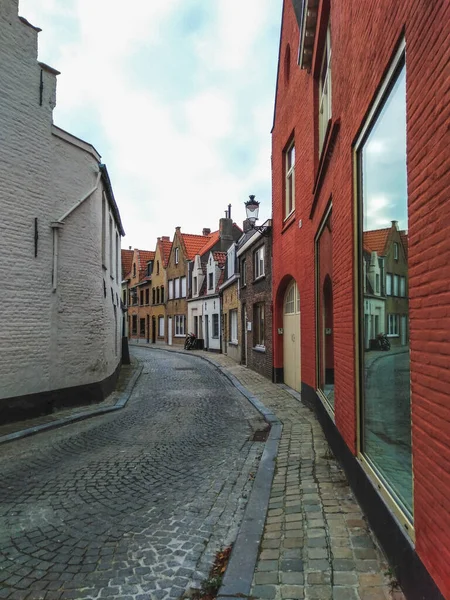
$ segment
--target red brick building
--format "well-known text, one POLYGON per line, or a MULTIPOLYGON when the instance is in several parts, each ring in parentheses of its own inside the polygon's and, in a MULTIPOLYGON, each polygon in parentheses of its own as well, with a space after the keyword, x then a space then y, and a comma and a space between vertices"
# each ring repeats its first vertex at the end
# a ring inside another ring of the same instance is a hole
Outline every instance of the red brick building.
POLYGON ((275 378, 295 388, 315 408, 335 455, 339 458, 408 598, 450 598, 450 303, 450 201, 448 197, 450 162, 448 126, 450 111, 450 5, 447 0, 429 2, 381 0, 336 2, 325 0, 284 0, 272 144, 273 184, 273 333, 275 378), (384 236, 382 248, 373 243, 384 236))

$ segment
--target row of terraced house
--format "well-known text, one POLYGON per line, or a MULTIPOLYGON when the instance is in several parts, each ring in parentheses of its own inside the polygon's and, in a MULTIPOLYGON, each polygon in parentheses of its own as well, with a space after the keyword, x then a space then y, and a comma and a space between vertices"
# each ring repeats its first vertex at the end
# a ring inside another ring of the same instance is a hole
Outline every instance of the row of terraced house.
POLYGON ((250 220, 244 221, 242 230, 231 218, 231 204, 225 217, 220 219, 218 230, 204 229, 201 235, 183 233, 177 226, 172 240, 167 236, 158 237, 155 250, 122 249, 122 301, 126 311, 123 324, 124 334, 135 342, 154 343, 163 342, 170 345, 184 345, 187 333, 194 333, 197 339, 197 347, 214 352, 225 352, 240 363, 247 364, 267 376, 272 378, 271 289, 271 231, 270 222, 265 225, 264 234, 253 226, 250 220))

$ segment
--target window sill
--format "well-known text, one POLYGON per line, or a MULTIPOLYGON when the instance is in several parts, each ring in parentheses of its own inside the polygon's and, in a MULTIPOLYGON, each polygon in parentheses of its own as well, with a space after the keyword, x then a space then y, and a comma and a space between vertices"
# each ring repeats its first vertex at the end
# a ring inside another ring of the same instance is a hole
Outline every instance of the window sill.
POLYGON ((264 346, 256 346, 252 348, 253 351, 261 353, 266 353, 266 347, 264 346))
POLYGON ((262 280, 265 279, 266 275, 264 274, 259 276, 253 280, 253 283, 257 283, 262 280))
POLYGON ((283 234, 295 221, 295 209, 283 222, 281 233, 283 234))
POLYGON ((386 337, 391 338, 398 338, 401 336, 398 334, 386 334, 386 337))
POLYGON ((231 346, 233 346, 237 347, 239 345, 238 342, 239 341, 230 341, 227 343, 231 346))
POLYGON ((313 198, 312 205, 309 217, 312 220, 318 200, 320 192, 335 145, 340 126, 340 119, 338 118, 334 121, 330 119, 325 136, 320 157, 313 190, 313 198))

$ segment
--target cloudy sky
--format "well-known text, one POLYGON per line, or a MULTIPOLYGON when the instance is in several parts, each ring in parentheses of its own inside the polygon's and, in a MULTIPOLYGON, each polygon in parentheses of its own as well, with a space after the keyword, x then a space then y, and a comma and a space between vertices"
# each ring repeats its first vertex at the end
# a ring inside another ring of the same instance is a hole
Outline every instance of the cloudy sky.
POLYGON ((172 235, 177 225, 186 233, 201 233, 203 226, 215 230, 228 204, 232 203, 232 216, 240 225, 245 217, 243 202, 253 193, 261 202, 260 218, 270 218, 271 202, 270 145, 282 0, 129 0, 125 3, 97 0, 20 0, 19 14, 43 30, 39 35, 39 59, 59 70, 55 124, 93 144, 107 164, 126 233, 122 247, 154 248, 157 236, 172 235))

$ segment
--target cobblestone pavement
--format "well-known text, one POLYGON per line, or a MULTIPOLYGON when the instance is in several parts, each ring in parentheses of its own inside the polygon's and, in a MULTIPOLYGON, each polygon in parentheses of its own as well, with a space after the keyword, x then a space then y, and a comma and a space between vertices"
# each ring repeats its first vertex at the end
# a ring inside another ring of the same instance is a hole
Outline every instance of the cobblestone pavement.
POLYGON ((205 579, 217 550, 235 539, 264 443, 251 441, 252 431, 262 426, 260 415, 213 366, 189 356, 137 348, 132 351, 145 365, 126 409, 0 446, 0 598, 19 600, 102 599, 139 600, 179 598, 187 587, 205 579))
POLYGON ((405 600, 402 592, 393 586, 388 576, 389 568, 349 486, 344 473, 330 452, 323 432, 313 413, 282 386, 273 384, 259 374, 236 364, 225 355, 214 356, 213 360, 224 367, 267 407, 273 411, 283 424, 283 431, 278 454, 268 513, 258 562, 255 571, 251 595, 257 599, 356 600, 405 600))

